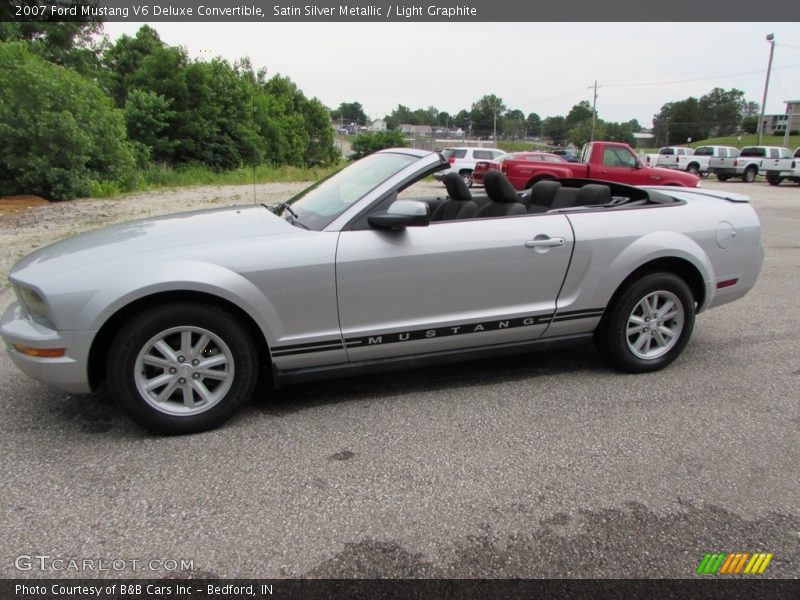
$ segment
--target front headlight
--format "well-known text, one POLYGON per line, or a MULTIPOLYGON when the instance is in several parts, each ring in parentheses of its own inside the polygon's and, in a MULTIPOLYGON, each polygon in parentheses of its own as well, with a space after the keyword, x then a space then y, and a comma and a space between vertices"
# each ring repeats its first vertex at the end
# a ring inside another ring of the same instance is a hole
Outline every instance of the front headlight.
POLYGON ((17 297, 20 302, 30 315, 33 320, 49 328, 54 328, 48 312, 47 306, 42 296, 35 289, 20 285, 15 285, 15 290, 17 297))

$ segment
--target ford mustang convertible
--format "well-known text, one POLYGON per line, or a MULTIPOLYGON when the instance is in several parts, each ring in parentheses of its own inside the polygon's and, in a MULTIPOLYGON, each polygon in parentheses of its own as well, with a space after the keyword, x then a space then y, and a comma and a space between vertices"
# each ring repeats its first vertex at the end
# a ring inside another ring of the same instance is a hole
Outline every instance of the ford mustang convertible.
POLYGON ((672 363, 688 342, 698 313, 742 297, 755 283, 763 260, 759 221, 746 196, 690 188, 632 187, 612 182, 570 179, 544 181, 518 193, 499 170, 485 173, 485 196, 472 195, 457 174, 445 177, 447 197, 415 196, 415 183, 450 165, 439 153, 405 149, 390 149, 367 156, 276 207, 257 205, 199 211, 131 222, 92 231, 32 252, 16 264, 10 275, 17 299, 3 315, 0 330, 14 363, 32 377, 69 392, 88 393, 104 382, 127 414, 143 427, 162 433, 194 433, 222 424, 251 396, 260 376, 274 387, 305 380, 521 352, 594 339, 611 363, 628 372, 650 372, 672 363))

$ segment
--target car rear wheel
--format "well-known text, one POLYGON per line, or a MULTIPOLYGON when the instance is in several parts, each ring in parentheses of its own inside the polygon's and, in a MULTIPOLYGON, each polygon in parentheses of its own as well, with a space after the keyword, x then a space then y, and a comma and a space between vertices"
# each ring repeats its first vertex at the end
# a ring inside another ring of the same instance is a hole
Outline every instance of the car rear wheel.
POLYGON ((754 182, 756 178, 757 173, 757 169, 753 167, 748 167, 744 172, 742 176, 743 182, 750 183, 754 182))
POLYGON ((767 181, 770 185, 775 186, 780 185, 781 181, 782 183, 782 178, 778 176, 767 175, 766 177, 767 181))
POLYGON ((473 180, 472 171, 467 170, 463 170, 459 173, 467 187, 469 188, 473 186, 473 180))
POLYGON ((716 176, 719 182, 726 182, 729 178, 728 176, 724 175, 717 174, 716 176))
POLYGON ((607 315, 607 320, 596 333, 600 347, 606 351, 617 367, 630 372, 645 372, 658 370, 668 365, 680 355, 691 335, 695 317, 695 306, 692 292, 683 279, 671 273, 652 273, 644 276, 627 286, 607 315))
POLYGON ((229 313, 217 307, 185 303, 179 303, 148 310, 135 316, 117 334, 108 356, 107 371, 111 393, 129 417, 143 427, 163 434, 180 434, 200 432, 219 426, 232 416, 251 395, 257 380, 258 370, 257 352, 252 339, 240 322, 229 313))

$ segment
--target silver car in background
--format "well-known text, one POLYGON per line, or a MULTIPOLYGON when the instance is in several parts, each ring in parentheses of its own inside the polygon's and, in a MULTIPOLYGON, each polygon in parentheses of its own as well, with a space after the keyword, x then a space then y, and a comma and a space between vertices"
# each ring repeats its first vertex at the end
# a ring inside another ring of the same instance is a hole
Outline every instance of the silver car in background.
POLYGON ((3 314, 0 330, 14 363, 32 377, 73 393, 88 393, 106 380, 112 395, 135 422, 161 433, 190 433, 223 424, 252 393, 259 377, 269 378, 273 386, 312 379, 527 351, 595 339, 615 366, 631 372, 654 371, 674 361, 689 340, 697 313, 740 298, 754 286, 762 261, 759 220, 744 195, 680 188, 635 188, 614 183, 579 180, 545 181, 519 194, 498 170, 486 173, 486 197, 473 196, 456 173, 446 177, 448 199, 397 197, 402 190, 450 165, 440 154, 409 149, 390 149, 368 156, 272 209, 259 205, 214 209, 136 221, 91 231, 38 250, 19 261, 9 275, 18 300, 3 314))

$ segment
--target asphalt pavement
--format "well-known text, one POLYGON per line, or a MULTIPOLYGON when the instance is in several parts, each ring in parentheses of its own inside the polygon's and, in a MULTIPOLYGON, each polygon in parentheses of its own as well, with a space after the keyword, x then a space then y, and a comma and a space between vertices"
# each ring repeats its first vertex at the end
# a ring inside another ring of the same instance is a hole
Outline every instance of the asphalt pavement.
POLYGON ((265 577, 692 577, 705 552, 773 552, 765 577, 800 577, 800 367, 798 339, 800 328, 800 186, 703 182, 703 186, 749 193, 762 220, 766 258, 758 286, 744 299, 700 315, 688 347, 672 366, 654 374, 630 375, 614 371, 593 347, 296 386, 282 390, 273 402, 256 399, 222 429, 194 436, 156 437, 137 428, 102 394, 74 397, 32 381, 15 368, 4 352, 0 358, 0 577, 174 576, 265 577))

